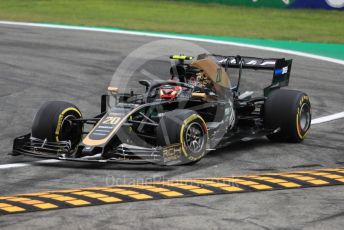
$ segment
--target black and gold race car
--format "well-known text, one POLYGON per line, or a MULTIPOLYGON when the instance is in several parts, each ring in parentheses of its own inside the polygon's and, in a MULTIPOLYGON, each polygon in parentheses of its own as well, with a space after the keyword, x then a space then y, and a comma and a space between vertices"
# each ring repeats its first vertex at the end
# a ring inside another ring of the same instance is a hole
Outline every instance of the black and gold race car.
POLYGON ((75 161, 94 162, 141 163, 152 163, 162 165, 177 165, 194 163, 201 159, 209 151, 226 146, 233 142, 266 136, 272 141, 285 142, 299 142, 303 141, 311 124, 311 105, 308 96, 303 92, 280 88, 288 85, 291 70, 292 60, 278 59, 268 59, 249 57, 202 54, 195 59, 191 57, 180 55, 170 56, 174 61, 170 70, 172 79, 164 80, 140 80, 139 82, 146 90, 141 95, 132 91, 120 94, 115 86, 109 86, 107 95, 102 95, 101 106, 101 113, 92 118, 84 118, 76 106, 68 102, 56 101, 46 102, 38 111, 33 122, 31 133, 14 139, 13 155, 27 155, 36 157, 75 161), (240 93, 239 89, 243 69, 266 70, 273 71, 272 83, 268 87, 264 88, 262 96, 252 98, 252 92, 240 93), (238 78, 235 84, 231 84, 228 71, 233 68, 238 69, 238 78))

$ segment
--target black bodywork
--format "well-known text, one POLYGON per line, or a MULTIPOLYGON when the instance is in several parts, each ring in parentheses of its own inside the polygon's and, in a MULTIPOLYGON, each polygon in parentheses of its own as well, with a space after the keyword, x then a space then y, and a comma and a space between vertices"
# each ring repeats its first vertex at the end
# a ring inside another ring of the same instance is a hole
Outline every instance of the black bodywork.
POLYGON ((178 157, 178 144, 163 146, 157 145, 156 130, 164 113, 178 109, 194 110, 203 118, 207 125, 209 141, 208 142, 207 151, 223 147, 235 141, 246 140, 265 135, 278 131, 269 129, 264 126, 264 102, 271 91, 288 85, 291 68, 292 60, 278 59, 267 59, 251 57, 212 55, 206 55, 200 55, 197 59, 211 58, 218 66, 226 71, 232 68, 239 69, 238 82, 232 84, 225 88, 225 95, 220 98, 216 95, 209 95, 206 90, 187 83, 186 79, 200 71, 190 65, 190 58, 185 56, 171 56, 175 61, 175 65, 171 69, 171 73, 176 72, 180 80, 176 82, 168 81, 139 81, 146 89, 146 93, 142 94, 128 93, 111 93, 102 96, 101 105, 101 113, 92 118, 86 119, 82 118, 73 120, 72 124, 84 126, 84 137, 75 148, 70 141, 49 142, 45 140, 35 138, 28 134, 14 139, 13 155, 27 155, 36 157, 85 162, 147 163, 151 163, 163 165, 174 165, 190 163, 187 159, 178 157), (267 70, 273 71, 272 84, 263 89, 264 93, 261 97, 242 96, 239 91, 242 69, 267 70), (179 86, 185 89, 184 95, 174 100, 159 100, 153 92, 165 84, 179 86), (207 95, 207 97, 192 96, 195 91, 207 95), (111 100, 115 101, 114 105, 109 106, 111 100))

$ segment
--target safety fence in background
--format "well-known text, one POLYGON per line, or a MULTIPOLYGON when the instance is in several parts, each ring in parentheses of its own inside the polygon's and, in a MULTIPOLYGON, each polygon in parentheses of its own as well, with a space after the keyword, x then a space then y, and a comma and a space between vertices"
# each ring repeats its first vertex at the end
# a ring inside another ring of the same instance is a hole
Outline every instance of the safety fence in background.
POLYGON ((344 10, 344 0, 178 0, 181 1, 189 1, 201 3, 211 3, 222 4, 242 6, 261 7, 287 8, 301 8, 324 9, 331 9, 344 10))

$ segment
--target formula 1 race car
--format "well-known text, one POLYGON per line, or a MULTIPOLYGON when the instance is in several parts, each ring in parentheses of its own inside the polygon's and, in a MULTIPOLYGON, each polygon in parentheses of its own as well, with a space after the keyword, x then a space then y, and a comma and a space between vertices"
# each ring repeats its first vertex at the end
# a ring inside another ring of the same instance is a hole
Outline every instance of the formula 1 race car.
POLYGON ((280 88, 288 85, 293 60, 277 59, 269 59, 235 56, 225 56, 210 54, 201 54, 197 58, 181 55, 174 55, 170 57, 174 63, 170 69, 171 79, 165 80, 140 80, 139 82, 145 89, 145 93, 139 94, 133 91, 122 93, 114 86, 108 86, 108 94, 102 95, 101 106, 101 113, 93 118, 83 118, 79 109, 73 104, 60 101, 54 101, 46 102, 38 111, 34 119, 31 133, 14 139, 13 155, 27 155, 36 157, 85 162, 149 163, 164 165, 172 165, 191 164, 197 162, 208 152, 228 145, 236 141, 245 140, 265 136, 272 141, 297 143, 303 141, 311 124, 311 105, 308 96, 303 92, 280 88), (273 71, 272 83, 263 90, 263 96, 252 97, 252 92, 240 93, 239 89, 243 69, 266 70, 273 71), (236 84, 231 84, 228 70, 235 67, 239 72, 236 84))

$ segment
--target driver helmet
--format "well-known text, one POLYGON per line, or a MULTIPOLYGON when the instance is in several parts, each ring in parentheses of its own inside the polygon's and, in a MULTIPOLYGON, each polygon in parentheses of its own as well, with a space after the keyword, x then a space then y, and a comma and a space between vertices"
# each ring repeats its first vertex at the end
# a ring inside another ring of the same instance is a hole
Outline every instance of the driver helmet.
POLYGON ((182 90, 182 87, 180 86, 164 85, 160 87, 160 99, 169 100, 173 100, 177 98, 179 94, 182 90))

